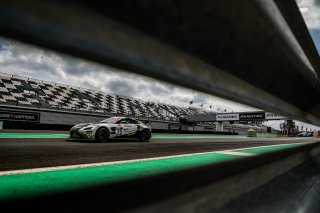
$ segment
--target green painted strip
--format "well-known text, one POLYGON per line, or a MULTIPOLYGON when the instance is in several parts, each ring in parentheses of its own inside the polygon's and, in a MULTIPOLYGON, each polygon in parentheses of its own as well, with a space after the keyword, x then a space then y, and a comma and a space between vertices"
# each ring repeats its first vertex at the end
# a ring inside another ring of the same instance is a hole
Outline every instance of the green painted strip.
POLYGON ((0 138, 68 138, 69 136, 69 134, 60 134, 42 133, 0 133, 0 138))
POLYGON ((0 200, 8 200, 26 197, 29 197, 69 190, 86 187, 94 185, 104 184, 131 179, 139 177, 177 170, 213 163, 239 158, 241 156, 236 156, 217 153, 211 153, 209 154, 201 154, 189 156, 176 157, 164 159, 152 160, 119 164, 81 168, 31 173, 11 175, 0 176, 0 200))
POLYGON ((256 154, 261 154, 263 153, 275 151, 284 149, 297 147, 300 146, 306 145, 308 143, 301 143, 299 144, 284 144, 273 146, 266 146, 253 148, 249 148, 238 150, 234 150, 237 152, 249 153, 256 154))
MULTIPOLYGON (((188 156, 179 156, 163 159, 158 159, 109 165, 88 167, 84 168, 74 168, 61 170, 8 175, 0 176, 0 200, 10 200, 20 198, 36 196, 87 187, 102 184, 106 184, 151 175, 194 167, 202 165, 216 163, 233 159, 244 158, 241 156, 219 153, 209 153, 205 154, 196 154, 188 156)), ((239 150, 233 150, 233 152, 253 153, 257 154, 304 145, 309 143, 303 143, 301 144, 282 144, 278 146, 247 148, 239 150)))

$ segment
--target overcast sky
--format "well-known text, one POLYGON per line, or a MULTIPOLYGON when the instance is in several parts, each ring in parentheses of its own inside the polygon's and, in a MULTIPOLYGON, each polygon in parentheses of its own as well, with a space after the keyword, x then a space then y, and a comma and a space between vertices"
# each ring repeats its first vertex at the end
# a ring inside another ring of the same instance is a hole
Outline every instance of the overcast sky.
POLYGON ((308 28, 316 46, 317 49, 319 53, 320 51, 320 0, 296 0, 296 1, 305 20, 305 22, 308 28))
POLYGON ((198 107, 203 103, 203 109, 210 110, 209 106, 213 105, 212 110, 227 110, 228 112, 235 111, 252 111, 254 108, 232 102, 227 100, 186 89, 167 83, 157 81, 153 79, 93 63, 61 54, 57 54, 51 51, 41 49, 14 41, 1 38, 0 41, 0 60, 1 72, 49 81, 62 83, 74 86, 103 91, 142 99, 155 101, 187 107, 191 105, 189 103, 192 99, 194 103, 190 106, 198 107))
MULTIPOLYGON (((186 89, 152 79, 103 66, 61 54, 27 45, 11 40, 5 39, 0 37, 0 60, 1 72, 55 82, 62 83, 74 86, 114 93, 116 94, 129 96, 146 100, 157 101, 176 105, 186 107, 190 106, 189 102, 193 100, 192 106, 199 107, 203 103, 203 109, 210 110, 209 106, 212 105, 212 110, 221 111, 225 109, 229 112, 234 111, 251 111, 257 109, 237 103, 235 103, 227 100, 186 89)), ((297 0, 297 3, 304 17, 309 30, 319 52, 320 48, 320 0, 297 0)), ((279 128, 279 122, 268 122, 274 127, 279 128)), ((314 127, 304 124, 305 127, 314 128, 314 127)))

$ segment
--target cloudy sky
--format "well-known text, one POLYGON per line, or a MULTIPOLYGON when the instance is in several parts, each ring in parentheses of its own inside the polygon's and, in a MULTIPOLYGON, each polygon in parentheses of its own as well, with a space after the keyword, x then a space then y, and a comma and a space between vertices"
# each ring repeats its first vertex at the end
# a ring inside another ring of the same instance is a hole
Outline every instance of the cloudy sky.
POLYGON ((203 102, 203 108, 209 111, 212 104, 212 110, 240 111, 252 111, 254 108, 239 104, 217 97, 212 96, 175 86, 175 85, 157 81, 153 79, 138 75, 122 71, 83 60, 47 50, 40 49, 36 47, 30 46, 11 40, 0 38, 0 60, 1 72, 55 82, 62 83, 74 86, 103 91, 142 99, 172 104, 186 107, 190 106, 189 102, 193 100, 192 106, 199 107, 203 102))
MULTIPOLYGON (((176 105, 186 107, 190 106, 189 102, 193 100, 193 107, 199 107, 203 102, 205 110, 210 110, 209 106, 212 105, 212 110, 218 111, 227 110, 227 112, 236 111, 251 111, 257 109, 220 98, 179 87, 152 79, 118 70, 61 54, 27 45, 11 40, 5 39, 0 37, 0 72, 66 84, 74 86, 97 90, 139 98, 145 100, 157 101, 176 105)), ((297 3, 319 52, 320 52, 320 0, 297 0, 297 3)), ((279 122, 269 122, 270 125, 278 129, 279 127, 279 122)), ((303 124, 305 127, 314 128, 314 126, 303 124)))
POLYGON ((320 51, 320 0, 296 0, 296 1, 305 20, 305 22, 308 28, 316 46, 317 49, 319 53, 320 51))

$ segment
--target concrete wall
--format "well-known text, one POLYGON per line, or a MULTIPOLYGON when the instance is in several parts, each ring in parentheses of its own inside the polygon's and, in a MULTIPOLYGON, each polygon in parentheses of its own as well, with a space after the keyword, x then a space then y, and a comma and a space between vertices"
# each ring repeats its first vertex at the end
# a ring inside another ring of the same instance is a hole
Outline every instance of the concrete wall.
POLYGON ((181 130, 192 131, 204 131, 204 127, 200 126, 186 125, 182 125, 182 126, 181 130))
POLYGON ((204 131, 204 127, 202 126, 194 126, 194 131, 204 131))
POLYGON ((262 138, 274 138, 278 137, 278 135, 273 133, 257 133, 257 137, 262 138))
POLYGON ((88 123, 92 122, 92 123, 100 121, 108 117, 109 116, 99 116, 85 115, 81 115, 65 113, 45 112, 41 112, 40 115, 40 123, 49 124, 58 124, 69 125, 73 125, 77 123, 88 123))
POLYGON ((188 131, 193 131, 193 125, 182 125, 181 128, 181 130, 188 131))
MULTIPOLYGON (((66 112, 51 110, 47 110, 23 108, 3 107, 1 107, 1 109, 6 110, 23 112, 40 113, 40 124, 47 124, 52 125, 50 124, 59 125, 74 125, 78 123, 93 123, 98 122, 111 116, 109 115, 105 115, 101 114, 101 115, 85 113, 74 112, 70 111, 71 112, 66 112)), ((152 121, 150 124, 153 130, 154 129, 163 129, 168 130, 169 122, 156 121, 152 121)), ((25 124, 28 125, 28 123, 25 124)), ((115 115, 110 115, 113 116, 115 115)))
POLYGON ((154 129, 168 129, 169 125, 169 123, 163 122, 152 122, 151 124, 151 128, 154 129))
MULTIPOLYGON (((106 116, 100 115, 102 116, 94 115, 82 115, 67 113, 63 113, 45 112, 41 112, 40 121, 40 123, 52 124, 56 124, 73 125, 77 123, 93 123, 98 122, 109 117, 110 116, 104 115, 106 116)), ((169 123, 167 122, 156 121, 152 121, 150 124, 152 129, 168 129, 168 127, 169 123)))

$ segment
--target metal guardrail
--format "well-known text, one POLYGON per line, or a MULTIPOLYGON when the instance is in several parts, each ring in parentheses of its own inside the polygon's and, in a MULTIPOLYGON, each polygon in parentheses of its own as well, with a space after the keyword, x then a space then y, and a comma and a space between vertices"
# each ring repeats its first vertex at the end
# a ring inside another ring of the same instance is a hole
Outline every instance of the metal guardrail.
POLYGON ((320 94, 319 67, 319 58, 295 1, 265 1, 261 0, 225 1, 188 1, 183 3, 178 0, 170 1, 152 1, 153 4, 138 0, 128 1, 81 2, 69 0, 61 4, 53 0, 39 1, 30 1, 8 0, 2 2, 0 9, 0 34, 8 37, 69 54, 173 83, 207 93, 223 97, 292 118, 320 125, 320 111, 318 98, 320 94))

